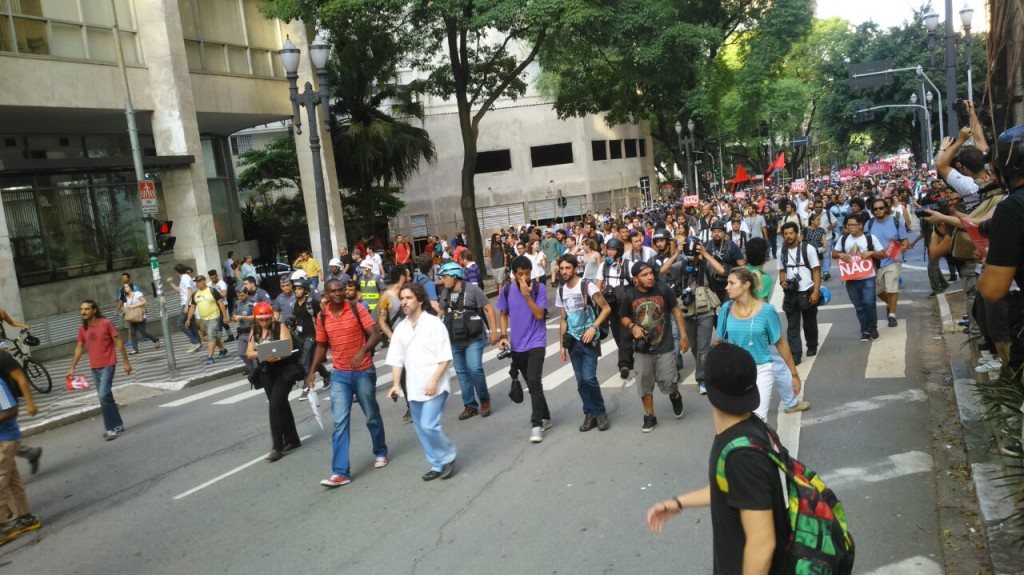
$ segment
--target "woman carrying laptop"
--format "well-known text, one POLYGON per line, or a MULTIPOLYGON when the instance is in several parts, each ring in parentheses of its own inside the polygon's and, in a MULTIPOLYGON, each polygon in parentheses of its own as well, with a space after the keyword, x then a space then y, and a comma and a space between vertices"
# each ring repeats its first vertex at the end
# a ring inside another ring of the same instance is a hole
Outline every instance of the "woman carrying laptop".
POLYGON ((295 383, 287 373, 293 362, 290 355, 293 346, 289 329, 284 324, 274 321, 272 306, 266 302, 259 302, 253 308, 254 324, 248 344, 247 353, 248 359, 255 361, 260 383, 267 395, 269 403, 269 415, 273 446, 271 451, 265 459, 272 462, 279 460, 286 453, 297 448, 301 445, 288 399, 288 395, 295 383), (261 355, 257 349, 261 344, 280 342, 281 355, 261 355))

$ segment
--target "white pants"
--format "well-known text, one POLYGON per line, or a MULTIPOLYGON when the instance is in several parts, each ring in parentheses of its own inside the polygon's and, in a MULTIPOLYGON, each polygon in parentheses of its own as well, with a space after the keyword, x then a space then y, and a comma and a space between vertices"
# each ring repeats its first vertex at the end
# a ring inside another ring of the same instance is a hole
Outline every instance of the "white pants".
POLYGON ((767 422, 768 413, 772 395, 772 390, 774 383, 773 367, 771 362, 757 365, 757 377, 756 382, 760 397, 760 403, 754 413, 763 420, 767 422))

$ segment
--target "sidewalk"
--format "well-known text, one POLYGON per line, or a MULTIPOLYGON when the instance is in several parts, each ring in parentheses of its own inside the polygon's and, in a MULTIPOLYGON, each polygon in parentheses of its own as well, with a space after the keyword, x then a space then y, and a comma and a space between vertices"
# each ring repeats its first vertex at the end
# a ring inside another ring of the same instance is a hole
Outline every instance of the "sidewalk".
MULTIPOLYGON (((177 391, 230 375, 241 374, 243 365, 236 353, 237 342, 225 342, 229 355, 210 366, 205 365, 205 349, 191 354, 192 347, 180 331, 174 326, 171 336, 177 370, 169 372, 164 347, 156 348, 149 342, 140 343, 139 354, 129 356, 133 370, 131 375, 124 374, 121 356, 113 382, 114 394, 119 406, 125 406, 170 391, 177 391)), ((100 411, 95 388, 70 392, 65 389, 65 376, 71 364, 71 355, 43 363, 53 379, 53 390, 47 394, 32 394, 38 410, 36 417, 21 416, 22 432, 26 437, 98 415, 100 411)), ((92 384, 87 355, 82 357, 75 373, 86 376, 92 384)), ((484 290, 490 298, 497 295, 498 287, 490 276, 484 279, 484 290)))
MULTIPOLYGON (((171 334, 177 370, 169 371, 163 341, 158 349, 150 342, 140 343, 139 354, 129 356, 133 371, 131 375, 124 375, 122 358, 118 355, 118 366, 113 379, 114 396, 120 407, 152 396, 193 386, 225 376, 241 373, 243 365, 236 353, 237 342, 225 342, 229 355, 207 367, 205 349, 194 353, 185 336, 176 327, 171 334)), ((66 390, 65 377, 70 367, 71 355, 43 363, 53 379, 53 388, 49 394, 32 394, 38 410, 36 417, 20 416, 24 436, 30 436, 99 414, 98 399, 94 388, 72 392, 66 390)), ((76 369, 76 374, 85 376, 93 384, 87 355, 83 355, 76 369)))

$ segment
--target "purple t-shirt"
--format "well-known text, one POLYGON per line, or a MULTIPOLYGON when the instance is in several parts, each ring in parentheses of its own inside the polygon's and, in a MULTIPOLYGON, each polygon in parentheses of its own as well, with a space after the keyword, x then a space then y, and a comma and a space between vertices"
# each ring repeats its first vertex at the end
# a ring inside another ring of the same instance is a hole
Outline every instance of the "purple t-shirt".
MULTIPOLYGON (((505 286, 499 290, 496 307, 499 312, 507 312, 509 316, 510 336, 511 351, 522 352, 541 347, 546 347, 546 326, 543 319, 538 320, 533 315, 528 304, 519 289, 514 285, 509 285, 508 290, 508 298, 505 297, 505 286)), ((533 290, 535 303, 544 310, 547 306, 546 285, 535 281, 533 290)))

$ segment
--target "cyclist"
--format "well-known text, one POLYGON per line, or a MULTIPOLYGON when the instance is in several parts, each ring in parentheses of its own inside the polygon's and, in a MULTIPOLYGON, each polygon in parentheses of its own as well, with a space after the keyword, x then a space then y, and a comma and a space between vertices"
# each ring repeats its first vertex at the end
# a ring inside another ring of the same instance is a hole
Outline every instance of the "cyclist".
POLYGON ((7 349, 7 336, 3 324, 6 323, 13 327, 26 330, 31 329, 28 324, 17 322, 10 316, 6 310, 0 308, 0 349, 7 349))

